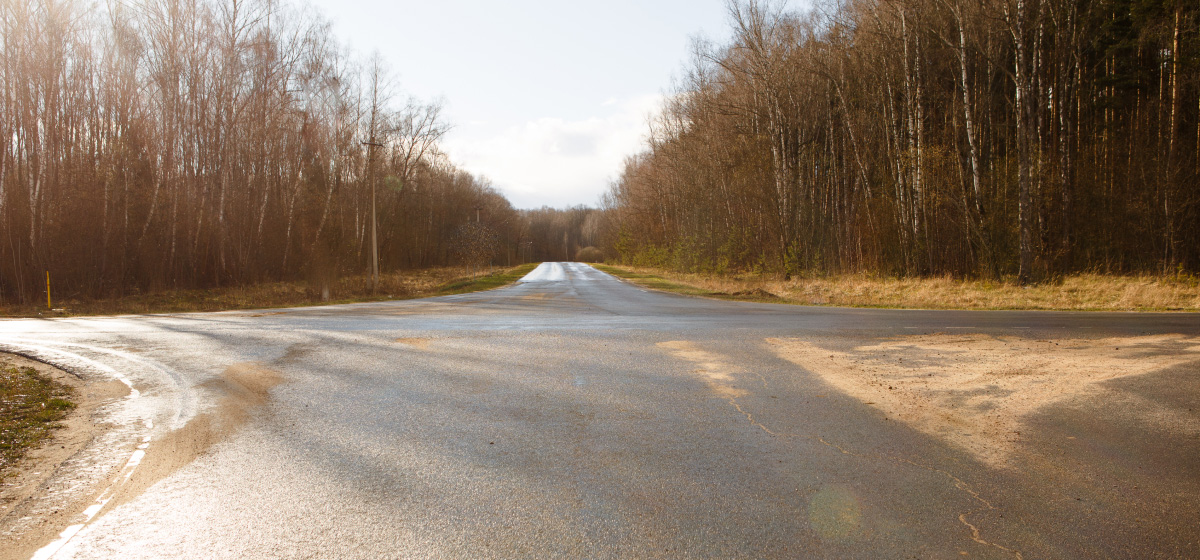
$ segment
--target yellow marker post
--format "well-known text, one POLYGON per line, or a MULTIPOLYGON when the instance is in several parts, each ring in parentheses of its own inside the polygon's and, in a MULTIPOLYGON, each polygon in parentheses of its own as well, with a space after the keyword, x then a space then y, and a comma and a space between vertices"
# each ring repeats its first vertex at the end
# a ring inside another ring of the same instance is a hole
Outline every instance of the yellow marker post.
POLYGON ((51 300, 50 283, 50 275, 49 271, 46 271, 46 282, 47 304, 47 309, 52 310, 51 300))

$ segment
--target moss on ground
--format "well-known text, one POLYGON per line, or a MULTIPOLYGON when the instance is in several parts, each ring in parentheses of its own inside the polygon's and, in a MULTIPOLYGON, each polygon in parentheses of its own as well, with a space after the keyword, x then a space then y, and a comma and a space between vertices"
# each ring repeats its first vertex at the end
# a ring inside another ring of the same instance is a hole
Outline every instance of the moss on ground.
POLYGON ((13 472, 15 466, 29 451, 38 447, 52 435, 53 431, 61 426, 60 422, 76 406, 72 401, 73 389, 41 374, 35 368, 14 366, 0 361, 0 481, 13 472))
POLYGON ((458 279, 442 285, 438 290, 438 295, 448 295, 487 290, 498 288, 512 283, 523 277, 537 267, 541 263, 531 263, 512 268, 499 270, 490 274, 458 279))

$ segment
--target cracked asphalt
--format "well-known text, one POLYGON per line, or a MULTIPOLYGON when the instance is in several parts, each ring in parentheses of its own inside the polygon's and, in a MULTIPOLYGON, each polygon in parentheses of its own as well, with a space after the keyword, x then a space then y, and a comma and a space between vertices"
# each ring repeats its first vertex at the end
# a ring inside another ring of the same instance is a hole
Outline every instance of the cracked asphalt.
MULTIPOLYGON (((14 557, 121 558, 1180 558, 1200 558, 1200 437, 1128 425, 1112 410, 1121 403, 1074 401, 1040 409, 1020 443, 1018 468, 992 468, 953 446, 896 422, 772 353, 766 338, 835 336, 862 341, 951 330, 1043 339, 1163 334, 1200 335, 1200 316, 1184 314, 914 311, 802 307, 707 300, 646 291, 582 264, 545 264, 542 279, 488 292, 419 300, 263 311, 0 322, 0 349, 36 357, 91 380, 123 378, 134 391, 104 409, 105 432, 52 476, 40 498, 0 510, 0 527, 14 557), (719 387, 696 371, 712 365, 679 358, 687 351, 730 366, 719 387)), ((1193 362, 1147 375, 1111 381, 1109 388, 1192 412, 1200 409, 1200 364, 1193 362)))

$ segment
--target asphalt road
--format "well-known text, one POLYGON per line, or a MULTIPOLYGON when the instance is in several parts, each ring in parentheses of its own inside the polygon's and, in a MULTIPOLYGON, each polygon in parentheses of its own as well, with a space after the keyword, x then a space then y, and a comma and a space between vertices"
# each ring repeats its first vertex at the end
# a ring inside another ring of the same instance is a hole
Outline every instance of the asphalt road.
MULTIPOLYGON (((134 391, 103 410, 107 429, 56 472, 40 497, 0 512, 12 554, 60 558, 965 558, 1200 558, 1200 435, 1146 430, 1123 421, 1120 402, 1074 402, 1047 407, 1030 419, 1018 451, 1030 460, 1002 469, 887 417, 771 351, 765 338, 831 336, 863 341, 951 329, 1039 339, 1175 333, 1200 336, 1200 316, 1181 314, 909 311, 823 308, 717 301, 648 292, 579 264, 552 264, 538 280, 488 292, 420 300, 265 311, 0 322, 0 347, 53 363, 89 379, 120 377, 134 391), (720 392, 688 361, 658 345, 679 340, 735 366, 720 392)), ((1108 388, 1170 406, 1194 418, 1200 408, 1200 364, 1194 361, 1148 375, 1116 380, 1108 388)))

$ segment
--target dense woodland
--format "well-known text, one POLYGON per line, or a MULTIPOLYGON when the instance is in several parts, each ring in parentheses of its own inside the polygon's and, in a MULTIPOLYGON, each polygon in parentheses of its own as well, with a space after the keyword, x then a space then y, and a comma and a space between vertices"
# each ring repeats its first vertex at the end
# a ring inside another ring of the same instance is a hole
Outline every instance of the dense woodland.
MULTIPOLYGON (((593 251, 602 251, 599 246, 610 245, 611 224, 606 219, 607 213, 583 205, 562 209, 544 207, 536 210, 522 210, 523 222, 522 240, 523 246, 523 258, 530 262, 589 260, 602 260, 602 258, 588 259, 579 252, 589 248, 593 251)), ((605 254, 601 252, 596 257, 601 257, 605 254)))
POLYGON ((906 275, 1014 276, 1026 282, 1082 270, 1167 273, 1200 269, 1200 3, 1193 0, 848 0, 822 3, 803 13, 755 0, 730 4, 734 38, 726 45, 699 43, 676 91, 654 123, 646 151, 630 159, 605 202, 616 231, 611 243, 625 261, 694 270, 768 270, 786 273, 866 271, 906 275))
POLYGON ((646 151, 629 158, 601 208, 516 210, 487 181, 457 169, 437 148, 447 129, 438 104, 408 98, 395 86, 379 57, 363 60, 334 41, 320 15, 272 0, 146 0, 95 4, 77 0, 0 0, 0 302, 30 302, 42 297, 47 270, 62 297, 105 297, 166 288, 212 287, 275 280, 326 281, 371 270, 372 194, 377 205, 379 261, 384 271, 441 265, 572 259, 603 254, 633 263, 712 271, 759 270, 790 274, 864 271, 905 275, 1009 276, 1030 282, 1083 270, 1172 273, 1200 269, 1200 3, 1181 0, 843 0, 800 12, 756 0, 735 0, 728 6, 734 38, 724 46, 700 41, 678 85, 653 123, 646 151))
POLYGON ((332 40, 328 24, 315 14, 269 0, 152 0, 95 4, 81 0, 0 0, 0 301, 27 302, 44 296, 44 273, 49 270, 59 297, 102 297, 155 289, 205 287, 284 279, 325 281, 339 274, 364 274, 370 270, 372 184, 377 193, 380 268, 420 267, 480 259, 515 260, 522 219, 509 203, 483 180, 456 169, 436 148, 448 125, 439 117, 439 105, 408 99, 390 82, 379 58, 363 60, 332 40))

